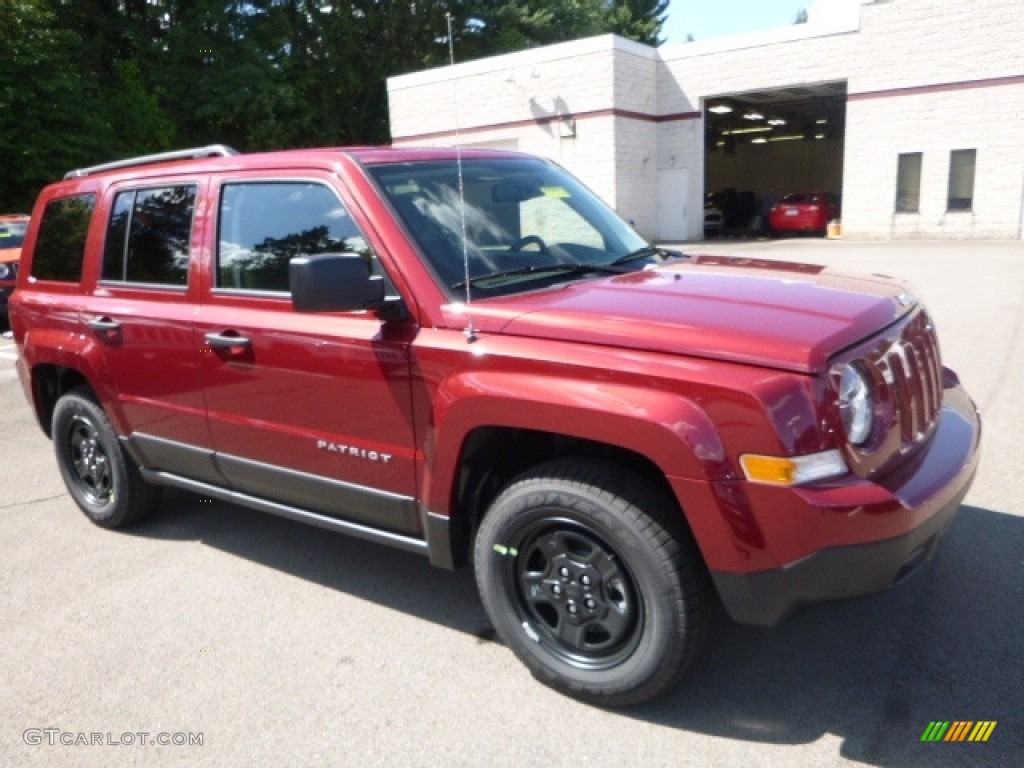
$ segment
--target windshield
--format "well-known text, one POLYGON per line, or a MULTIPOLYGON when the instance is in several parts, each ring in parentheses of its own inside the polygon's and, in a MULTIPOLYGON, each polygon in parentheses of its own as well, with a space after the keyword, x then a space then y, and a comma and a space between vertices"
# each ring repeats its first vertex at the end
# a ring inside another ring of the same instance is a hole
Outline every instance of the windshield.
POLYGON ((460 202, 458 169, 456 159, 379 165, 368 168, 442 284, 455 296, 464 295, 468 274, 463 261, 463 231, 470 289, 475 298, 536 289, 561 281, 628 269, 611 266, 647 247, 646 241, 571 175, 556 166, 536 158, 511 156, 500 158, 463 157, 462 164, 465 216, 460 202))

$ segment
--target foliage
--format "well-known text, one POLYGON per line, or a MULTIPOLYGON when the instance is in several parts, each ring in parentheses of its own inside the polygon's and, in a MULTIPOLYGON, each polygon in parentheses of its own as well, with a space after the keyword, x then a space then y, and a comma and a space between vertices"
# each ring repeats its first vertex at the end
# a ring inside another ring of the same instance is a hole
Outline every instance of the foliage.
POLYGON ((0 27, 5 31, 5 42, 0 48, 0 182, 0 208, 4 211, 27 211, 32 204, 37 188, 82 161, 105 151, 113 142, 113 132, 95 108, 99 95, 99 83, 88 73, 82 73, 75 64, 72 36, 57 26, 55 16, 32 0, 0 0, 0 27))
POLYGON ((74 167, 177 147, 223 142, 244 151, 298 146, 388 142, 386 79, 390 76, 448 63, 448 14, 458 61, 611 32, 656 46, 668 0, 243 0, 0 0, 0 25, 6 41, 0 49, 0 211, 28 209, 40 186, 74 167))
POLYGON ((661 28, 667 17, 668 0, 622 0, 608 7, 605 13, 605 23, 608 30, 623 37, 657 47, 663 42, 659 36, 661 28))

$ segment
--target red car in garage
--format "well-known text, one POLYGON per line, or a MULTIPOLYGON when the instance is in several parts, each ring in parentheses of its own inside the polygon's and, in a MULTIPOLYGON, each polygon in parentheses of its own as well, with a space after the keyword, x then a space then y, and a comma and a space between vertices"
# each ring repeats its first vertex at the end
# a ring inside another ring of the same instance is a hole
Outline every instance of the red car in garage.
POLYGON ((840 201, 838 195, 822 192, 803 192, 788 194, 770 210, 769 227, 772 234, 791 233, 810 233, 825 234, 829 222, 840 217, 840 201))

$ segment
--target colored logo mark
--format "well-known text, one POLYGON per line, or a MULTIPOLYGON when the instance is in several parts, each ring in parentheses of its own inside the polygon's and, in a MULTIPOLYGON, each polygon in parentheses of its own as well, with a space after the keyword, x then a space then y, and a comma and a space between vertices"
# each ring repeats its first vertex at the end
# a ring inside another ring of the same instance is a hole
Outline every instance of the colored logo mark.
POLYGON ((988 741, 998 721, 931 721, 920 738, 922 742, 952 741, 959 742, 965 741, 980 742, 988 741))

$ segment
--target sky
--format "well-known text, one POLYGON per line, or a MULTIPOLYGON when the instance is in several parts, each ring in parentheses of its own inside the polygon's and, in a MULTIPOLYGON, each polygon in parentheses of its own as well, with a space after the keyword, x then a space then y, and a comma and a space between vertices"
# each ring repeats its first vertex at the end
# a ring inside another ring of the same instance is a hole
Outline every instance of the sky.
POLYGON ((670 0, 667 14, 668 18, 662 29, 662 36, 669 44, 686 42, 688 33, 699 41, 745 32, 789 25, 793 23, 799 11, 812 4, 812 0, 670 0))

